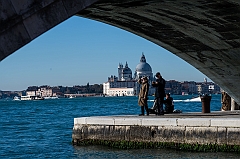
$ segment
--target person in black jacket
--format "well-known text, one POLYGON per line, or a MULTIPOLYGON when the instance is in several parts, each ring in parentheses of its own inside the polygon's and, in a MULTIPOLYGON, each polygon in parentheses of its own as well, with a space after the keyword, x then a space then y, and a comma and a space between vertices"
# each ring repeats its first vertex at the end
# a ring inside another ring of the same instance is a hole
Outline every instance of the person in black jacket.
POLYGON ((166 84, 165 80, 164 80, 159 72, 157 72, 155 76, 157 77, 155 78, 157 78, 155 82, 152 82, 152 86, 155 87, 155 98, 157 106, 157 111, 156 115, 164 115, 163 105, 165 94, 165 82, 166 84))
POLYGON ((171 95, 168 93, 166 95, 166 99, 164 100, 165 108, 165 112, 168 113, 173 113, 174 107, 173 98, 169 96, 171 95))

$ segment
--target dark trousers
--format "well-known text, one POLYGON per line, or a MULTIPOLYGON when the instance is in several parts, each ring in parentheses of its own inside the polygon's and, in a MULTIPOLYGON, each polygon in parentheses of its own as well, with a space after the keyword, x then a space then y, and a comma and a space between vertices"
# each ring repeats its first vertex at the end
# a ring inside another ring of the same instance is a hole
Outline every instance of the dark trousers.
POLYGON ((144 107, 148 116, 149 115, 148 106, 146 104, 145 106, 141 106, 141 111, 143 115, 144 113, 144 107))
POLYGON ((157 108, 157 114, 163 114, 164 113, 163 106, 164 97, 158 97, 154 100, 156 100, 157 108))

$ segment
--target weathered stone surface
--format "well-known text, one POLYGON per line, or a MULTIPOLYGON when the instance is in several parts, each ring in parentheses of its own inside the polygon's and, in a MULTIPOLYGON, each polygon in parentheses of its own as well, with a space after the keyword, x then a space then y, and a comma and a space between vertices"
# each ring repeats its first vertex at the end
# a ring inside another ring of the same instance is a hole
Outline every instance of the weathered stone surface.
POLYGON ((74 125, 85 124, 86 124, 86 121, 87 117, 82 117, 80 118, 74 118, 74 125))
MULTIPOLYGON (((237 125, 237 127, 232 127, 232 123, 239 120, 238 115, 236 115, 237 110, 235 113, 229 114, 222 120, 219 116, 222 112, 217 116, 210 121, 217 120, 213 125, 209 124, 210 117, 204 118, 197 118, 192 117, 192 113, 188 118, 185 113, 176 118, 175 115, 170 115, 160 118, 156 116, 140 117, 136 115, 136 119, 147 120, 146 125, 132 125, 132 123, 128 122, 129 125, 114 125, 111 121, 109 125, 107 125, 104 119, 110 120, 115 119, 121 120, 121 119, 125 120, 126 118, 131 119, 134 117, 128 116, 119 117, 121 116, 90 117, 74 118, 74 124, 72 138, 74 142, 90 139, 105 140, 116 141, 120 141, 124 140, 127 141, 150 142, 184 143, 195 144, 216 144, 221 145, 225 144, 234 145, 240 145, 240 141, 238 140, 240 133, 240 125, 237 125), (172 119, 175 121, 182 119, 181 122, 187 123, 173 126, 171 122, 162 126, 158 126, 156 120, 163 121, 172 121, 172 119), (151 118, 154 124, 150 124, 151 118), (90 120, 92 118, 95 120, 90 120), (198 120, 201 122, 196 122, 198 120), (185 118, 181 117, 185 116, 185 118)), ((226 112, 222 113, 225 114, 226 112)))
POLYGON ((105 132, 104 136, 105 136, 104 138, 109 140, 113 140, 118 141, 125 140, 126 130, 126 126, 106 126, 105 128, 105 132))
POLYGON ((217 141, 217 127, 186 127, 185 138, 185 142, 188 143, 196 143, 203 144, 216 143, 217 141))
POLYGON ((217 130, 217 142, 216 143, 220 145, 227 144, 227 128, 222 127, 218 127, 217 130))
POLYGON ((90 139, 95 139, 104 140, 104 138, 105 126, 99 125, 90 125, 92 126, 88 126, 88 133, 87 138, 90 139))
POLYGON ((96 2, 97 1, 99 0, 83 0, 79 1, 79 0, 78 1, 74 0, 76 1, 70 0, 66 0, 64 1, 63 2, 63 3, 69 16, 69 17, 75 14, 81 10, 96 2))
POLYGON ((115 124, 116 125, 142 125, 142 119, 136 118, 114 118, 115 124))
POLYGON ((25 26, 31 38, 33 39, 40 35, 47 30, 51 29, 54 26, 67 19, 68 17, 68 15, 61 1, 57 1, 59 2, 52 3, 50 6, 46 6, 43 10, 41 10, 30 16, 26 19, 24 21, 25 26), (34 20, 34 24, 33 22, 34 20))
POLYGON ((22 1, 11 0, 12 4, 13 4, 14 8, 18 15, 21 15, 23 19, 28 18, 26 17, 30 16, 36 12, 38 12, 38 11, 52 3, 53 2, 58 0, 43 0, 39 1, 35 0, 20 0, 22 1))
POLYGON ((128 141, 130 141, 130 130, 131 126, 126 126, 126 133, 125 131, 126 135, 125 133, 125 139, 128 141))
POLYGON ((12 43, 16 44, 15 45, 15 46, 19 46, 23 45, 20 43, 24 42, 27 43, 31 41, 31 40, 27 31, 25 27, 22 23, 19 23, 7 30, 10 32, 4 32, 0 34, 0 57, 7 57, 7 54, 2 54, 5 52, 11 51, 15 51, 17 49, 13 47, 12 48, 12 43))
POLYGON ((147 126, 163 126, 167 125, 174 126, 178 125, 176 123, 176 119, 174 118, 159 118, 161 119, 157 118, 144 118, 146 119, 142 119, 142 125, 147 126))
POLYGON ((227 144, 232 145, 240 145, 240 139, 239 141, 240 132, 240 128, 227 128, 227 144))
POLYGON ((87 139, 88 137, 88 126, 84 125, 78 125, 78 126, 73 128, 72 138, 76 141, 75 142, 78 140, 87 139))
POLYGON ((114 119, 112 118, 106 118, 94 117, 92 118, 87 118, 85 119, 86 123, 92 125, 101 123, 103 125, 114 125, 114 119))
MULTIPOLYGON (((11 3, 11 1, 6 1, 6 0, 4 1, 0 1, 0 25, 1 23, 0 28, 0 33, 5 31, 11 27, 15 24, 16 24, 16 19, 17 15, 11 3)), ((21 19, 18 19, 17 22, 21 21, 21 19)))
POLYGON ((152 135, 151 141, 158 142, 169 142, 180 143, 184 143, 185 129, 185 127, 169 126, 161 126, 159 127, 152 127, 151 131, 151 135, 152 135))
POLYGON ((221 118, 219 119, 211 119, 211 126, 226 127, 239 127, 240 125, 240 118, 221 118))
POLYGON ((151 127, 143 126, 130 126, 130 131, 129 129, 130 133, 129 140, 132 141, 150 141, 151 139, 151 127))
POLYGON ((5 58, 18 49, 48 30, 75 14, 79 11, 97 1, 95 0, 45 0, 41 1, 37 0, 23 0, 19 1, 13 0, 5 0, 0 2, 0 38, 2 45, 0 45, 0 60, 5 58), (24 24, 24 28, 18 29, 18 26, 24 24), (17 37, 15 40, 12 40, 11 37, 17 37), (8 49, 8 46, 11 46, 11 49, 8 49), (23 36, 22 39, 18 37, 23 36), (5 38, 9 36, 11 38, 5 38), (25 37, 28 37, 27 41, 25 37), (6 46, 3 44, 8 44, 6 46), (27 31, 27 34, 24 32, 27 31), (18 32, 18 34, 15 33, 18 32))
POLYGON ((197 126, 202 127, 206 127, 210 126, 210 123, 211 119, 209 118, 194 118, 190 120, 188 119, 190 118, 181 118, 183 119, 179 118, 181 119, 177 119, 177 125, 180 126, 190 126, 199 127, 197 126))

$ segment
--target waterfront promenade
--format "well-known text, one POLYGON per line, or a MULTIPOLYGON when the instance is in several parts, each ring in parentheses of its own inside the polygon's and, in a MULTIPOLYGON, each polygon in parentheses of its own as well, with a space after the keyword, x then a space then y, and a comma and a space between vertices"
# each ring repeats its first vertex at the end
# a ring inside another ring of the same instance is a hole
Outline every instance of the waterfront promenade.
POLYGON ((239 138, 240 132, 240 111, 217 111, 219 112, 203 113, 192 113, 170 114, 166 114, 162 116, 157 116, 153 115, 145 116, 130 115, 126 116, 104 116, 82 117, 74 119, 73 136, 72 134, 73 144, 77 145, 86 140, 93 140, 116 141, 150 142, 171 143, 201 144, 206 145, 206 144, 229 145, 236 145, 240 146, 240 142, 239 138))

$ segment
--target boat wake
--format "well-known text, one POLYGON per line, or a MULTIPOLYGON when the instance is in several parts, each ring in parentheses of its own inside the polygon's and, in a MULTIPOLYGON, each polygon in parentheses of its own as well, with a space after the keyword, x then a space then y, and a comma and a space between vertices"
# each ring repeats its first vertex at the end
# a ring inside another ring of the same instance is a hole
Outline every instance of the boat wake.
POLYGON ((172 100, 175 102, 201 102, 201 98, 199 97, 190 99, 180 100, 172 100))
MULTIPOLYGON (((199 97, 197 97, 195 98, 182 100, 173 100, 173 102, 201 102, 201 98, 199 97)), ((149 100, 147 101, 154 102, 154 100, 153 100, 149 100)))

